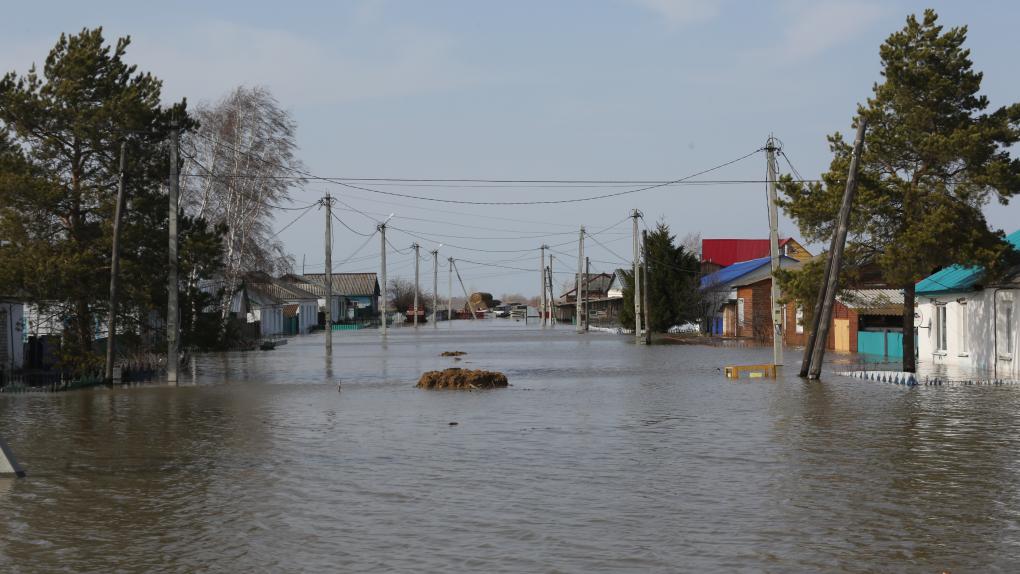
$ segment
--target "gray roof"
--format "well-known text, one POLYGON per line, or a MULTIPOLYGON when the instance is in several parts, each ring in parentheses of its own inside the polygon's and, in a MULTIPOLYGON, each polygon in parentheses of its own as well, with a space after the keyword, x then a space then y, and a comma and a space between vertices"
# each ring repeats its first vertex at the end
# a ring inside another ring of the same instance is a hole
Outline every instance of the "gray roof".
MULTIPOLYGON (((333 294, 340 296, 378 296, 380 292, 376 273, 332 273, 332 280, 333 294)), ((325 297, 325 273, 315 273, 300 275, 285 275, 282 280, 296 283, 303 288, 321 297, 325 297)))
MULTIPOLYGON (((611 287, 616 277, 615 273, 590 273, 585 275, 585 289, 587 293, 606 295, 611 287)), ((575 293, 576 289, 576 280, 575 284, 568 290, 561 295, 561 298, 565 298, 575 293)))
POLYGON ((264 273, 250 273, 245 275, 244 282, 250 293, 256 291, 261 295, 271 297, 280 301, 289 303, 301 301, 317 300, 317 295, 302 288, 301 286, 274 278, 264 273))
POLYGON ((859 289, 857 290, 844 290, 836 298, 847 307, 863 315, 903 315, 904 295, 902 290, 894 289, 859 289))

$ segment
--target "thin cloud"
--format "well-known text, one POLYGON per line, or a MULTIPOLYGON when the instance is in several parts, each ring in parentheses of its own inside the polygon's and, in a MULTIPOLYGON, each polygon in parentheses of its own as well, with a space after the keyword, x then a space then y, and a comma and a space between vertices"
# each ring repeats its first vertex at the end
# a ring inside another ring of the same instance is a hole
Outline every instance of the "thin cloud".
POLYGON ((850 41, 865 31, 885 14, 884 8, 878 4, 869 3, 836 1, 828 2, 797 3, 788 7, 790 15, 790 24, 786 29, 781 43, 773 53, 789 60, 800 61, 817 56, 832 48, 850 41))
POLYGON ((665 19, 670 26, 676 27, 713 20, 720 12, 720 0, 632 0, 639 5, 665 19))

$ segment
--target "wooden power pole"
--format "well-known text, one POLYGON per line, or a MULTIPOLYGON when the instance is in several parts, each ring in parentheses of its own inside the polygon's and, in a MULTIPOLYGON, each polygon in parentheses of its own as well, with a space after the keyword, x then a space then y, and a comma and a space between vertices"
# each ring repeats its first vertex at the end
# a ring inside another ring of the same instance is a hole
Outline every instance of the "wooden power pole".
POLYGON ((584 226, 580 226, 580 231, 578 249, 577 274, 577 281, 575 287, 575 315, 576 331, 579 335, 584 332, 582 313, 582 289, 584 266, 584 239, 585 231, 584 226))
POLYGON ((867 125, 867 120, 863 116, 858 118, 858 126, 844 195, 827 258, 827 265, 824 280, 821 287, 813 321, 813 328, 806 345, 804 361, 806 368, 802 365, 801 376, 807 375, 808 379, 819 379, 831 320, 833 303, 838 287, 838 281, 846 239, 848 233, 850 214, 857 186, 857 173, 867 125))
POLYGON ((382 282, 381 289, 381 334, 386 337, 387 331, 386 311, 387 307, 386 260, 386 223, 384 222, 378 226, 381 238, 381 278, 382 282))
POLYGON ((414 292, 413 325, 416 329, 418 326, 419 291, 420 279, 420 246, 416 241, 412 246, 414 251, 415 261, 415 279, 414 292))
POLYGON ((545 272, 546 268, 545 261, 545 250, 549 247, 544 244, 540 248, 540 296, 539 311, 541 318, 540 323, 543 327, 547 325, 547 313, 548 301, 546 295, 546 279, 545 272))
POLYGON ((121 141, 120 152, 118 179, 118 186, 113 227, 111 263, 110 292, 107 348, 104 378, 107 382, 113 381, 116 349, 116 318, 118 310, 119 241, 120 231, 125 191, 126 142, 121 141))
POLYGON ((642 291, 642 299, 643 311, 645 315, 644 320, 644 326, 645 334, 644 341, 646 345, 651 343, 651 311, 649 303, 649 298, 650 286, 648 280, 648 241, 647 230, 642 230, 643 261, 642 270, 642 282, 644 287, 642 291))
POLYGON ((773 364, 778 366, 783 365, 783 346, 782 307, 779 301, 781 295, 778 283, 778 274, 780 267, 780 259, 778 229, 778 219, 776 179, 776 141, 771 135, 766 144, 768 184, 770 243, 771 283, 771 305, 773 328, 773 364))
POLYGON ((332 252, 332 229, 331 225, 332 215, 331 211, 332 199, 328 192, 324 198, 325 212, 325 235, 324 239, 325 253, 325 279, 326 297, 325 342, 327 355, 332 353, 333 319, 333 299, 332 266, 331 254, 332 252))
POLYGON ((169 249, 167 329, 167 379, 169 383, 178 383, 179 353, 179 318, 178 295, 178 226, 179 192, 178 157, 179 149, 179 128, 176 120, 172 120, 171 130, 169 199, 168 213, 169 249))
POLYGON ((437 319, 438 291, 438 248, 431 251, 433 258, 433 283, 432 306, 432 321, 434 329, 438 328, 437 319))
POLYGON ((640 251, 638 235, 638 220, 640 213, 636 208, 632 212, 633 225, 632 223, 633 277, 633 283, 634 287, 633 298, 635 325, 635 341, 640 343, 641 339, 642 323, 641 288, 640 265, 640 251))

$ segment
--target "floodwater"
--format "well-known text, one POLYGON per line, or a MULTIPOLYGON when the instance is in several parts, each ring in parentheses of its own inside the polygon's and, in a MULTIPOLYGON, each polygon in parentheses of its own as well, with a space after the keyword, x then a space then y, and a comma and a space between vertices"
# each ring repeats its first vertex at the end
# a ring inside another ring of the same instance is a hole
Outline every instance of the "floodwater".
POLYGON ((21 572, 904 572, 1013 572, 1020 560, 1020 387, 906 387, 835 377, 810 385, 789 374, 779 380, 727 381, 718 369, 724 365, 768 361, 770 350, 633 344, 628 336, 574 333, 569 326, 544 331, 508 320, 392 330, 384 346, 377 332, 337 334, 331 361, 324 357, 322 334, 293 340, 275 351, 202 356, 196 360, 194 384, 0 397, 0 430, 30 475, 23 479, 0 479, 0 571, 21 572), (412 387, 422 371, 455 365, 505 371, 513 387, 485 392, 421 391, 412 387), (437 356, 446 349, 468 352, 460 363, 437 356))

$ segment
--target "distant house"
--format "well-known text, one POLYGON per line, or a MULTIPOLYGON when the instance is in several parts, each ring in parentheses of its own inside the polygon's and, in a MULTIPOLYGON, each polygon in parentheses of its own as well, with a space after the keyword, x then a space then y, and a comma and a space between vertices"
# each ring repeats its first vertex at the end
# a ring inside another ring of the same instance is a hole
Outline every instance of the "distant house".
POLYGON ((283 328, 281 332, 288 334, 305 334, 318 324, 318 300, 317 296, 293 283, 273 278, 266 273, 250 273, 245 275, 244 282, 249 291, 249 297, 252 290, 256 291, 261 295, 268 295, 280 302, 283 307, 283 328))
POLYGON ((242 287, 246 295, 245 300, 248 306, 247 317, 248 323, 259 323, 259 336, 264 337, 285 334, 284 314, 284 302, 273 295, 270 289, 257 283, 251 284, 246 283, 242 287))
MULTIPOLYGON (((381 292, 376 273, 332 273, 333 300, 331 306, 331 315, 334 321, 351 320, 378 316, 379 302, 381 292)), ((320 309, 325 313, 326 305, 326 273, 300 275, 294 274, 283 275, 280 280, 292 283, 317 296, 320 309)))
MULTIPOLYGON (((771 342, 772 334, 771 289, 771 257, 762 257, 754 260, 738 262, 703 277, 700 282, 700 288, 713 314, 709 323, 709 334, 729 337, 754 337, 771 342)), ((780 267, 784 269, 795 269, 801 266, 801 261, 783 255, 780 259, 780 267)), ((795 330, 784 329, 784 334, 795 330)))
MULTIPOLYGON (((622 290, 618 288, 619 283, 617 273, 598 273, 596 274, 586 274, 582 285, 581 294, 588 305, 589 319, 604 321, 617 320, 622 304, 622 290)), ((556 320, 563 322, 574 322, 578 295, 576 281, 566 292, 562 293, 556 305, 556 320)))
POLYGON ((10 298, 0 297, 0 373, 8 373, 23 367, 25 334, 24 306, 20 301, 10 298))
MULTIPOLYGON (((934 364, 956 365, 988 372, 993 376, 1020 377, 1020 351, 1017 333, 1020 329, 1020 269, 1008 274, 1004 279, 994 282, 987 282, 985 268, 954 265, 925 278, 916 285, 917 305, 918 357, 922 360, 929 360, 934 364)), ((1016 249, 1020 249, 1020 230, 1007 236, 1007 241, 1016 249)))
MULTIPOLYGON (((734 264, 771 256, 769 239, 703 239, 701 257, 702 273, 707 275, 734 264)), ((804 262, 811 259, 812 255, 798 242, 790 237, 779 240, 780 255, 804 262)))

